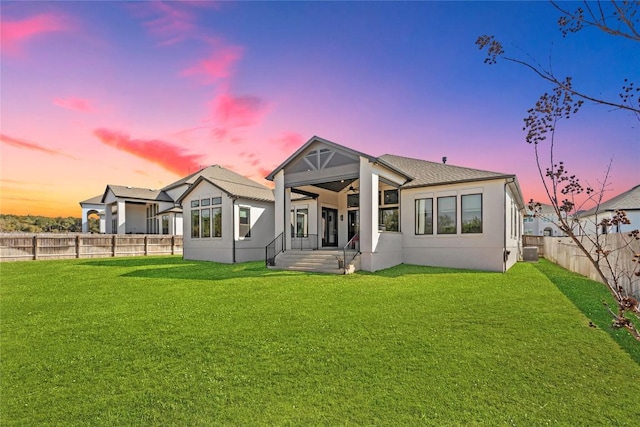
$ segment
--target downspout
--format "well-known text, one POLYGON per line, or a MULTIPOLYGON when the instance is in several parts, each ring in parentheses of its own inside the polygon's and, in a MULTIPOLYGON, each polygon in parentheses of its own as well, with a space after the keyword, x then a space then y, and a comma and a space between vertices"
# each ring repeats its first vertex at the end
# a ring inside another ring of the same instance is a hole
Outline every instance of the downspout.
POLYGON ((235 224, 235 202, 238 198, 234 196, 231 197, 232 205, 232 258, 232 263, 236 264, 236 245, 235 224))
POLYGON ((503 199, 504 204, 503 221, 503 273, 507 271, 507 263, 509 252, 507 249, 507 237, 506 230, 507 220, 506 216, 507 210, 507 188, 508 184, 514 182, 513 178, 509 179, 506 179, 504 184, 503 199))
POLYGON ((506 272, 507 256, 506 252, 507 250, 507 239, 506 230, 507 220, 506 216, 507 212, 506 199, 508 180, 505 180, 503 191, 503 273, 506 272))

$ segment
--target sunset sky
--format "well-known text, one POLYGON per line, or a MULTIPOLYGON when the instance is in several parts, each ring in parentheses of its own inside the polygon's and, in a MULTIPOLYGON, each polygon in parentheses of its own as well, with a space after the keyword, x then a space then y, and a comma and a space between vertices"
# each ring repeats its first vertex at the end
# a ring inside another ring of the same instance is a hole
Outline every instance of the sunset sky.
MULTIPOLYGON (((550 86, 524 68, 502 61, 490 66, 483 63, 484 55, 473 43, 480 34, 492 34, 502 41, 508 53, 540 62, 562 77, 572 75, 576 88, 616 100, 625 77, 640 82, 640 44, 587 29, 564 38, 556 25, 558 14, 547 2, 94 2, 17 2, 1 1, 0 116, 0 213, 80 216, 80 201, 102 193, 108 183, 158 189, 206 165, 220 164, 266 184, 263 178, 314 134, 376 157, 385 153, 436 161, 447 155, 449 164, 517 174, 526 199, 543 197, 531 147, 525 142, 522 127, 526 112, 550 86)), ((596 185, 613 158, 610 197, 640 184, 640 123, 632 114, 587 104, 578 115, 559 125, 557 153, 571 171, 596 185)))

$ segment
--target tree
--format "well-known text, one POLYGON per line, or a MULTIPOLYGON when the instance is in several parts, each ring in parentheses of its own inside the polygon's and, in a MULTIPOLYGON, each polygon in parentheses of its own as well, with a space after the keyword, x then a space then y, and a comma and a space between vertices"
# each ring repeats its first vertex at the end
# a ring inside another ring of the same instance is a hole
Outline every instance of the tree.
MULTIPOLYGON (((523 129, 526 133, 526 142, 533 145, 537 167, 548 198, 555 212, 555 223, 572 241, 592 264, 618 305, 614 311, 604 303, 613 318, 613 327, 625 328, 640 342, 640 333, 633 322, 640 319, 640 305, 637 299, 627 293, 620 283, 620 278, 624 275, 640 277, 640 254, 634 251, 633 244, 640 239, 640 232, 636 229, 625 235, 623 244, 615 248, 609 247, 601 228, 630 223, 624 211, 618 211, 611 217, 598 221, 598 208, 603 200, 611 169, 611 161, 604 178, 596 189, 582 184, 579 178, 569 173, 564 163, 554 158, 555 137, 558 124, 578 113, 584 102, 590 102, 617 110, 630 111, 640 122, 640 87, 628 79, 624 79, 618 99, 606 99, 598 95, 587 93, 576 87, 571 76, 563 78, 536 62, 507 55, 502 44, 491 35, 481 35, 475 42, 480 49, 486 49, 485 64, 495 64, 499 58, 529 69, 552 86, 551 91, 543 93, 534 106, 528 110, 523 129), (586 234, 586 224, 580 220, 579 212, 587 203, 595 203, 596 215, 595 234, 586 234), (616 259, 619 251, 632 251, 634 266, 631 271, 621 271, 616 259), (544 147, 547 151, 544 158, 541 151, 544 147)), ((620 37, 640 43, 640 1, 613 1, 607 2, 583 2, 583 6, 571 11, 552 1, 552 5, 560 14, 558 25, 564 37, 587 28, 596 29, 614 37, 620 37)), ((541 203, 531 200, 528 208, 536 215, 540 215, 541 203)))

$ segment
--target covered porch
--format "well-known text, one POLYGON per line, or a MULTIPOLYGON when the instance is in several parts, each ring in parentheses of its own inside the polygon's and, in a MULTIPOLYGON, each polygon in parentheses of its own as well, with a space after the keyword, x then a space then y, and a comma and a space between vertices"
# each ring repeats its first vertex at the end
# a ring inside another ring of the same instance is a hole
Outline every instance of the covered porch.
POLYGON ((374 272, 380 264, 375 258, 381 251, 381 234, 391 234, 382 240, 394 255, 389 262, 401 263, 400 205, 399 188, 409 177, 369 156, 314 136, 267 178, 275 182, 275 239, 281 238, 281 251, 304 250, 342 250, 358 247, 361 269, 374 272))

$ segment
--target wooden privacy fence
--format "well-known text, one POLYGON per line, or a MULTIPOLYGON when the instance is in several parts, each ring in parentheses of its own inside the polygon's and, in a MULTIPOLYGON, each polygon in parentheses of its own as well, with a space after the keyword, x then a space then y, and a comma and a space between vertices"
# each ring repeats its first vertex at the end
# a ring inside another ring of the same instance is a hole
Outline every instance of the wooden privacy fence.
MULTIPOLYGON (((603 282, 595 268, 573 241, 568 237, 544 237, 544 248, 545 258, 567 269, 596 281, 603 282)), ((634 275, 640 266, 633 259, 633 253, 640 253, 640 240, 632 240, 630 248, 626 248, 613 252, 609 257, 615 273, 619 275, 619 284, 631 295, 640 296, 640 277, 634 275)), ((629 238, 624 234, 613 233, 602 237, 605 241, 604 248, 612 250, 623 247, 629 238)), ((612 273, 601 260, 601 265, 605 274, 610 278, 612 273)), ((583 243, 587 249, 594 250, 584 237, 583 243)))
POLYGON ((0 261, 11 261, 49 259, 93 258, 125 256, 166 255, 183 254, 183 236, 151 235, 126 235, 41 233, 37 234, 17 233, 0 233, 0 261))
POLYGON ((531 247, 533 246, 538 247, 538 256, 544 256, 544 236, 524 235, 522 237, 522 247, 531 247))

